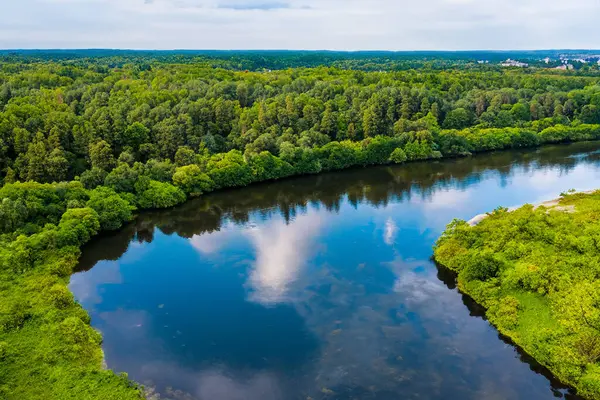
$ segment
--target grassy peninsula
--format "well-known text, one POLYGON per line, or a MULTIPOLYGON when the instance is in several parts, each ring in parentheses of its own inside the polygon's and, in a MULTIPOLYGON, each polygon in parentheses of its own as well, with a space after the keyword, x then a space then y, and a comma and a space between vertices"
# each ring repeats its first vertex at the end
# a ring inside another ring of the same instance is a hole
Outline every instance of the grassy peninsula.
POLYGON ((600 399, 600 190, 590 193, 565 193, 558 201, 537 207, 526 205, 516 210, 498 209, 474 226, 460 220, 453 221, 435 245, 435 258, 437 262, 457 273, 459 289, 487 309, 486 315, 491 323, 564 382, 576 388, 584 398, 600 399))

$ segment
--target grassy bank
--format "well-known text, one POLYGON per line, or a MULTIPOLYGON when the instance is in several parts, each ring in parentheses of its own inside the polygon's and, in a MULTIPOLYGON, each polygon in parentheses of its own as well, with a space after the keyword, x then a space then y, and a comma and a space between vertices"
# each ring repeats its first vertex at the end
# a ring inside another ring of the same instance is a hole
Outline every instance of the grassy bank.
POLYGON ((100 333, 91 328, 89 315, 74 299, 67 287, 71 274, 80 254, 79 247, 102 229, 118 228, 132 217, 132 207, 117 194, 98 191, 87 191, 77 182, 53 185, 33 183, 7 185, 0 189, 0 210, 3 224, 20 224, 19 228, 0 237, 0 399, 142 399, 142 391, 124 375, 118 375, 102 368, 103 358, 100 333))
POLYGON ((590 193, 565 193, 552 207, 526 205, 516 210, 498 209, 473 227, 461 220, 453 221, 435 245, 435 258, 437 262, 457 273, 459 289, 487 309, 486 314, 490 322, 563 382, 576 388, 579 394, 590 399, 600 399, 600 190, 590 193))

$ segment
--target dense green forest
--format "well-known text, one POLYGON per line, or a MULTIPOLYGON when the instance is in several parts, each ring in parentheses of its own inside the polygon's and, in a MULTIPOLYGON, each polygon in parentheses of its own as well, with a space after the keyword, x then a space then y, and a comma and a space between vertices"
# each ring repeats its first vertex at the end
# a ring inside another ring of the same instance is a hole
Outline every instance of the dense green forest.
POLYGON ((375 71, 352 69, 352 60, 342 68, 329 65, 311 68, 292 68, 248 71, 233 64, 230 58, 217 63, 214 56, 176 62, 177 54, 160 61, 151 57, 50 57, 7 54, 0 65, 0 272, 0 397, 8 399, 124 399, 141 397, 142 391, 123 377, 102 369, 101 336, 89 326, 89 318, 66 287, 80 253, 79 248, 99 232, 119 229, 134 217, 135 210, 167 208, 216 189, 244 186, 261 181, 353 167, 462 156, 480 152, 600 138, 600 79, 595 71, 561 72, 544 69, 504 70, 493 67, 457 67, 375 71))
MULTIPOLYGON (((536 146, 542 143, 597 138, 600 121, 600 78, 593 76, 573 76, 545 70, 535 72, 515 71, 414 70, 382 73, 344 70, 334 68, 292 69, 270 72, 252 72, 217 69, 201 64, 126 64, 119 68, 111 68, 102 62, 80 66, 65 62, 3 62, 0 77, 0 168, 4 182, 26 181, 53 182, 77 179, 88 189, 104 184, 120 192, 133 192, 132 177, 143 175, 154 181, 171 182, 176 168, 195 164, 213 181, 215 188, 233 185, 222 172, 226 166, 239 165, 255 172, 241 176, 239 183, 350 166, 387 162, 392 150, 400 148, 393 160, 431 158, 512 147, 536 146), (256 175, 264 162, 276 162, 280 167, 267 176, 256 175)), ((196 168, 187 168, 177 175, 182 178, 196 168)))
POLYGON ((515 211, 499 208, 474 227, 463 221, 454 221, 439 240, 435 252, 436 260, 458 274, 458 287, 486 308, 489 321, 564 382, 573 385, 583 397, 600 399, 600 260, 598 256, 600 249, 600 190, 590 194, 563 194, 558 204, 537 207, 527 205, 515 211))

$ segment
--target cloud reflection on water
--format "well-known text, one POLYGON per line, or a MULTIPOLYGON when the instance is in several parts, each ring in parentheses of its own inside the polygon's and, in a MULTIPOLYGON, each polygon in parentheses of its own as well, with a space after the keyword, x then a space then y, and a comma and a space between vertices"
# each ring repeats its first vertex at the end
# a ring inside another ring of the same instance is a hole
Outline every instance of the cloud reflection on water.
POLYGON ((168 382, 173 386, 161 390, 162 394, 157 400, 252 400, 256 399, 267 400, 285 400, 282 390, 280 381, 275 375, 268 372, 259 372, 242 377, 226 369, 212 368, 200 371, 181 367, 177 362, 152 362, 144 366, 144 374, 150 378, 147 386, 152 389, 154 382, 168 382))
POLYGON ((463 205, 468 204, 472 191, 453 189, 446 189, 434 192, 429 199, 423 201, 423 207, 425 211, 434 211, 451 209, 463 205))
POLYGON ((158 338, 153 330, 155 328, 153 318, 147 311, 119 309, 99 314, 103 331, 122 337, 119 347, 108 349, 107 356, 110 360, 118 360, 121 368, 134 376, 143 376, 144 380, 140 382, 148 388, 150 400, 244 400, 248 399, 275 400, 284 400, 280 379, 273 373, 262 371, 247 371, 231 370, 224 366, 212 365, 206 368, 191 368, 182 364, 181 360, 174 358, 163 338, 158 338))
POLYGON ((272 305, 290 300, 290 286, 299 276, 309 257, 314 250, 317 234, 323 224, 323 215, 315 213, 300 215, 294 220, 288 223, 280 219, 276 219, 266 224, 250 228, 246 232, 255 248, 256 259, 249 276, 248 283, 251 289, 249 296, 250 300, 266 305, 272 305))
POLYGON ((94 267, 94 274, 77 273, 71 276, 69 287, 79 302, 88 306, 99 304, 102 302, 102 286, 109 284, 122 284, 122 279, 119 262, 111 261, 103 261, 94 267))
POLYGON ((445 295, 448 291, 446 286, 441 282, 431 273, 420 273, 416 272, 421 268, 429 271, 433 270, 427 265, 431 262, 418 260, 403 260, 398 256, 394 261, 389 263, 390 266, 396 276, 396 280, 393 287, 394 292, 398 293, 405 302, 414 306, 423 303, 432 298, 438 298, 445 295))
MULTIPOLYGON (((579 191, 584 191, 597 188, 600 175, 597 169, 592 169, 585 165, 580 164, 575 166, 567 172, 558 167, 541 169, 532 171, 528 174, 514 175, 512 184, 521 187, 532 189, 537 196, 536 200, 528 201, 533 204, 539 203, 557 198, 561 192, 571 189, 575 189, 579 191), (563 178, 568 175, 568 179, 563 178)), ((520 206, 523 202, 512 204, 504 204, 508 207, 520 206)))
POLYGON ((214 232, 198 235, 194 235, 188 240, 196 250, 204 255, 209 255, 214 254, 221 250, 225 246, 235 237, 239 236, 239 232, 234 225, 228 224, 219 230, 214 232))
POLYGON ((398 228, 392 217, 388 217, 385 224, 384 237, 383 236, 384 241, 387 245, 391 245, 393 244, 396 237, 397 231, 398 233, 398 228))
POLYGON ((297 215, 294 219, 287 222, 280 217, 274 217, 266 223, 250 223, 243 227, 232 224, 227 224, 218 231, 193 236, 189 241, 193 248, 203 255, 215 255, 235 239, 242 238, 248 241, 253 248, 254 260, 250 261, 251 266, 247 283, 249 290, 248 300, 265 305, 272 305, 291 301, 289 287, 299 276, 308 259, 315 250, 316 238, 323 224, 324 214, 315 211, 297 215))

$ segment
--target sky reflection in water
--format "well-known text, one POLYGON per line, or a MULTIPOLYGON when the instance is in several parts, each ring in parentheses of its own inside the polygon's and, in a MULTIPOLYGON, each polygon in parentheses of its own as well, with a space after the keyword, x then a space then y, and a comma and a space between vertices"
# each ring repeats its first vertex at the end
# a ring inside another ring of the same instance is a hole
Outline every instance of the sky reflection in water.
POLYGON ((526 153, 508 153, 438 163, 376 168, 303 178, 211 195, 173 210, 144 215, 122 231, 96 240, 85 249, 80 269, 71 279, 71 290, 92 316, 92 324, 103 333, 107 364, 112 370, 129 372, 131 378, 154 387, 162 398, 210 400, 349 399, 550 399, 567 393, 538 373, 480 317, 480 311, 454 290, 453 278, 430 262, 432 243, 454 217, 466 219, 495 208, 551 199, 571 188, 586 190, 598 187, 600 172, 598 145, 580 144, 526 153))

